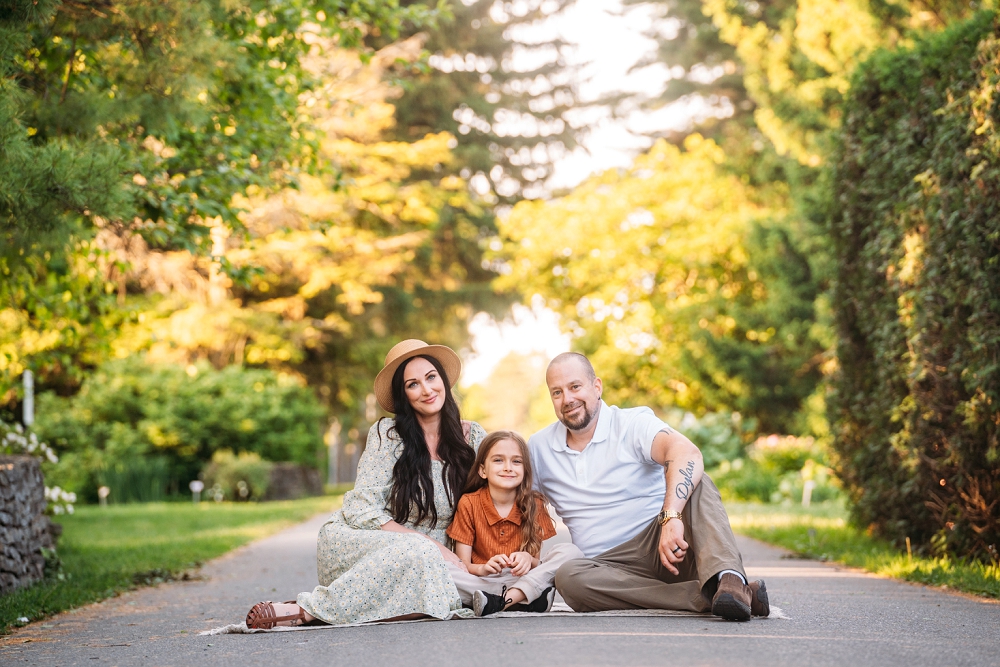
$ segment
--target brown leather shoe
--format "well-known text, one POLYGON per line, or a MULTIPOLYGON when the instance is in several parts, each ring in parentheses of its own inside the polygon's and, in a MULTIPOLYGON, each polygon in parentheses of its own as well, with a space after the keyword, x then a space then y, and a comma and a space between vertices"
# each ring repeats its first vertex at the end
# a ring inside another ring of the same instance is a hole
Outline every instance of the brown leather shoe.
POLYGON ((751 592, 751 602, 750 604, 752 616, 767 617, 770 611, 768 597, 765 584, 763 580, 758 580, 749 584, 749 588, 751 592))
POLYGON ((718 587, 712 602, 712 615, 720 616, 727 620, 742 621, 750 620, 752 595, 750 587, 744 583, 740 577, 731 573, 725 573, 720 579, 718 587))

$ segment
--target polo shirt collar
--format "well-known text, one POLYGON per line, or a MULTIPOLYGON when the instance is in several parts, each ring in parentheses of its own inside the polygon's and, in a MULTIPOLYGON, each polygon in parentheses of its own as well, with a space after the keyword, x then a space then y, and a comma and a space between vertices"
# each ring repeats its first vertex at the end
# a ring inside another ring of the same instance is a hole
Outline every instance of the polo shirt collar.
POLYGON ((493 503, 488 486, 484 486, 477 492, 489 525, 492 526, 502 521, 506 520, 517 525, 521 525, 521 513, 516 503, 514 504, 507 517, 501 517, 498 513, 493 503))
MULTIPOLYGON (((597 425, 590 444, 603 442, 609 439, 611 428, 611 419, 610 410, 606 403, 601 398, 597 425)), ((560 421, 556 421, 556 429, 555 438, 551 445, 557 451, 570 451, 566 442, 568 431, 567 427, 560 421)))

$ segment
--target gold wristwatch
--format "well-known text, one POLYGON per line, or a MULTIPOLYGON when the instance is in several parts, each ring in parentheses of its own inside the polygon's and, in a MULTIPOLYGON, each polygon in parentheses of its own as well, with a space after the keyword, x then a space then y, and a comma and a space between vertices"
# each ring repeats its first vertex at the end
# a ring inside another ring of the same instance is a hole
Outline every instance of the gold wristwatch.
POLYGON ((664 525, 671 519, 677 519, 683 521, 682 513, 672 510, 663 510, 658 514, 657 519, 660 525, 664 525))

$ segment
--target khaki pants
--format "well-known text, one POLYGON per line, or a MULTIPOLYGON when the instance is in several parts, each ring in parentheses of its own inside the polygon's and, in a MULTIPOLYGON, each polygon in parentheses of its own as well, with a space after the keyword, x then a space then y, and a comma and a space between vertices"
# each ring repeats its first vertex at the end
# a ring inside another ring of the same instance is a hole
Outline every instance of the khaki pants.
POLYGON ((573 560, 560 567, 556 576, 556 587, 568 605, 578 612, 629 609, 665 609, 701 612, 709 610, 717 585, 717 574, 724 570, 735 570, 745 575, 741 557, 717 488, 708 476, 703 476, 684 508, 685 540, 690 545, 686 557, 676 565, 680 575, 671 574, 661 563, 658 549, 661 528, 655 518, 634 538, 595 557, 573 560))
POLYGON ((544 590, 553 585, 556 572, 560 567, 569 561, 582 558, 583 554, 577 547, 568 543, 555 545, 544 554, 539 565, 521 577, 511 576, 509 568, 498 574, 486 576, 476 576, 462 570, 451 563, 447 563, 450 573, 463 602, 467 606, 471 606, 473 595, 478 590, 499 595, 503 592, 503 587, 520 589, 526 598, 525 603, 530 603, 539 597, 544 590))

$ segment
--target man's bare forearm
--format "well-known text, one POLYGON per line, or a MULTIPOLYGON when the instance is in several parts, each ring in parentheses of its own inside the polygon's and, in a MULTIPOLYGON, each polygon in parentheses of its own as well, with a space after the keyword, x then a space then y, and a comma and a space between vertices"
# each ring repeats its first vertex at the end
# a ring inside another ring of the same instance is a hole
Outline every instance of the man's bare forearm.
POLYGON ((685 506, 688 499, 700 482, 704 471, 703 457, 697 447, 684 436, 667 427, 656 435, 652 452, 653 459, 663 466, 666 485, 663 509, 681 512, 685 506))

